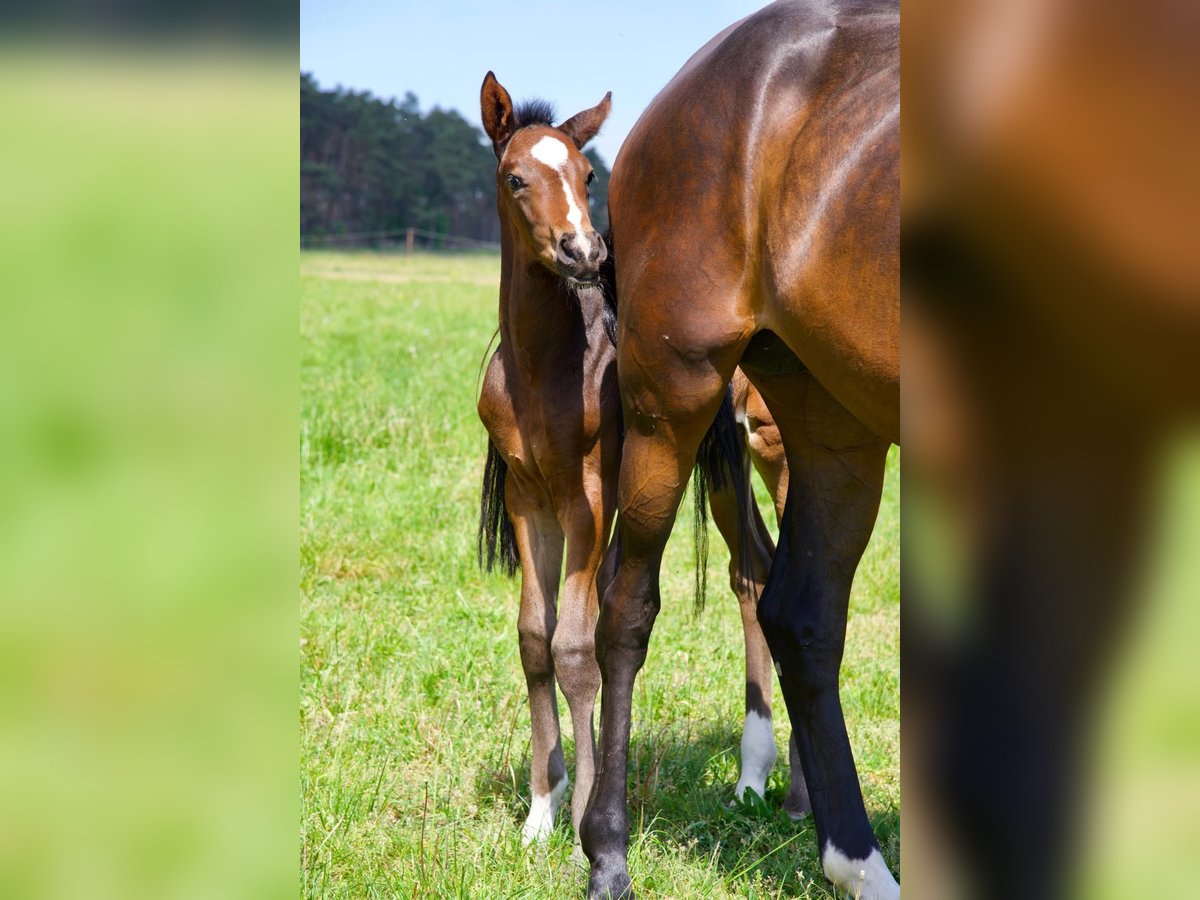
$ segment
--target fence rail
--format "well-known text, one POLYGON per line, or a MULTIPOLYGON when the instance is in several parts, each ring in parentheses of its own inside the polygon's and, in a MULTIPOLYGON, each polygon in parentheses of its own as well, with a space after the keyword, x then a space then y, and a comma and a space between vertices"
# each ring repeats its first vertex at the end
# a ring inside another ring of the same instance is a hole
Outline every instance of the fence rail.
POLYGON ((334 244, 375 242, 383 240, 403 238, 407 252, 413 252, 419 238, 423 242, 434 243, 442 247, 448 246, 458 249, 475 249, 500 250, 500 244, 457 235, 445 234, 415 227, 410 227, 405 229, 326 235, 301 235, 301 247, 307 247, 334 244))

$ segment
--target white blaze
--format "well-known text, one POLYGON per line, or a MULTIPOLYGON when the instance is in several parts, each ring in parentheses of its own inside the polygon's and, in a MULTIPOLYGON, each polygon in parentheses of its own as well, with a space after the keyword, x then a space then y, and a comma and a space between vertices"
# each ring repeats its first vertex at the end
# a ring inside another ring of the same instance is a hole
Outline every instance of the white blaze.
POLYGON ((533 157, 543 163, 555 169, 562 169, 569 157, 568 150, 564 142, 550 135, 545 135, 534 146, 530 152, 533 157))
POLYGON ((847 857, 836 848, 831 841, 827 841, 822 856, 823 869, 828 879, 851 896, 860 900, 899 900, 900 889, 878 850, 873 850, 865 860, 854 860, 847 857))
POLYGON ((574 228, 577 239, 586 255, 590 251, 590 242, 582 227, 582 211, 576 202, 565 173, 566 164, 569 158, 568 149, 564 141, 550 135, 544 135, 533 147, 530 152, 535 159, 555 170, 559 176, 565 194, 568 207, 567 219, 574 228))

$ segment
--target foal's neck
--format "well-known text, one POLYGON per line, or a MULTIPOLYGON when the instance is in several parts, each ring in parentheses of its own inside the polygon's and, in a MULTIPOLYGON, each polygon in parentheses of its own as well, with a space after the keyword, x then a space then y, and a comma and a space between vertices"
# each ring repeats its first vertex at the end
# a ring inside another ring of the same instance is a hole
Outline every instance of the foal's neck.
POLYGON ((581 356, 596 347, 598 337, 603 339, 603 299, 599 289, 573 293, 561 277, 545 268, 507 228, 502 235, 502 263, 499 314, 501 342, 505 343, 523 367, 536 368, 541 361, 561 361, 564 353, 581 356))

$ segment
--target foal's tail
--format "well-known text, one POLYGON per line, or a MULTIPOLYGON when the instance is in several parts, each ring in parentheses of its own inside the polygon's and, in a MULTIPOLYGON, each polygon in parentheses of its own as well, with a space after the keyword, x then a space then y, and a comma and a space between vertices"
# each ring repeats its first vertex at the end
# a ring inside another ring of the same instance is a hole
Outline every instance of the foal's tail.
POLYGON ((737 568, 740 577, 745 584, 754 584, 750 571, 750 557, 746 548, 750 546, 753 533, 749 504, 755 501, 749 494, 750 486, 747 477, 749 458, 747 446, 735 417, 730 384, 726 390, 715 419, 699 446, 693 477, 695 559, 695 604, 697 611, 702 610, 705 602, 708 546, 708 496, 711 491, 722 491, 732 486, 737 501, 739 542, 737 568))
POLYGON ((478 536, 478 559, 481 567, 490 572, 498 565, 507 576, 514 576, 519 568, 514 529, 505 504, 505 486, 508 466, 490 438, 483 478, 478 536))
POLYGON ((616 259, 612 241, 611 229, 605 232, 601 237, 607 251, 606 259, 601 263, 599 275, 604 298, 603 317, 604 328, 610 342, 615 346, 617 339, 616 331, 617 309, 616 259))

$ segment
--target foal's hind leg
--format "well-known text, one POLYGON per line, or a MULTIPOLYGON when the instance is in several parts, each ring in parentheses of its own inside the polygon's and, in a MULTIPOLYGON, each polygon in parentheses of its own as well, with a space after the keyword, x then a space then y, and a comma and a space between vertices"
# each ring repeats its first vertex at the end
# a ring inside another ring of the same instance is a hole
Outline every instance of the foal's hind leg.
POLYGON ((765 796, 765 784, 777 757, 772 718, 773 675, 771 657, 757 618, 757 603, 769 573, 774 544, 758 511, 749 477, 748 468, 738 476, 745 479, 751 527, 748 544, 744 549, 748 559, 752 584, 745 583, 739 571, 739 560, 743 543, 738 525, 737 498, 731 484, 710 492, 709 497, 714 521, 730 551, 730 584, 739 602, 745 644, 746 683, 745 718, 741 746, 741 773, 735 788, 736 797, 741 801, 748 787, 760 797, 765 796))
POLYGON ((552 652, 552 640, 556 624, 555 605, 562 560, 563 538, 561 527, 552 512, 521 494, 510 482, 508 504, 513 522, 521 569, 521 598, 518 626, 521 660, 527 684, 532 725, 530 786, 532 795, 530 811, 523 828, 523 839, 527 843, 544 839, 553 828, 555 816, 568 782, 561 744, 552 652))
POLYGON ((752 371, 780 427, 787 453, 789 472, 788 496, 773 567, 759 607, 759 619, 777 665, 810 795, 823 866, 828 879, 862 900, 892 900, 900 891, 882 858, 865 811, 839 696, 838 678, 844 646, 848 603, 853 575, 870 536, 877 515, 888 443, 865 428, 807 373, 762 378, 752 371))
MULTIPOLYGON (((735 401, 747 432, 750 460, 770 493, 775 508, 777 525, 782 521, 788 483, 788 471, 784 448, 779 429, 760 392, 749 383, 743 371, 739 367, 733 379, 735 401)), ((811 805, 793 726, 789 742, 790 783, 784 802, 784 810, 794 821, 811 812, 811 805)))

